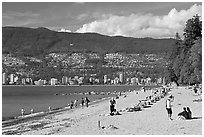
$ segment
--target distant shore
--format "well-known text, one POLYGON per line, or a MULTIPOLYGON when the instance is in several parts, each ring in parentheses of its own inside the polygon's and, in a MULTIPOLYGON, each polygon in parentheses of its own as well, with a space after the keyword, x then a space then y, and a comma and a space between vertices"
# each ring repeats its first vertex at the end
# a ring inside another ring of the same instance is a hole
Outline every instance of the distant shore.
POLYGON ((64 87, 69 86, 75 86, 73 87, 77 86, 75 87, 82 86, 138 86, 143 87, 156 86, 154 87, 159 86, 163 86, 161 85, 131 85, 126 84, 122 85, 1 85, 4 86, 33 86, 46 87, 46 86, 51 87, 56 87, 60 86, 64 87))

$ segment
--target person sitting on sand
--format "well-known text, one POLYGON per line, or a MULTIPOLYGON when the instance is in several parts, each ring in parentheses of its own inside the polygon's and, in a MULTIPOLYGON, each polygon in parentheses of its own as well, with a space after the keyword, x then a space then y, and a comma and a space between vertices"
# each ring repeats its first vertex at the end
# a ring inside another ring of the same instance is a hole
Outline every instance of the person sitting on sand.
POLYGON ((112 99, 110 101, 110 115, 111 115, 115 114, 113 112, 115 111, 115 107, 116 101, 115 102, 114 97, 112 97, 112 99))
POLYGON ((88 107, 88 103, 91 101, 86 97, 84 100, 84 101, 86 105, 86 107, 88 107))
POLYGON ((182 112, 179 113, 177 119, 178 120, 184 120, 188 118, 188 112, 187 112, 185 107, 184 107, 182 112))
POLYGON ((197 94, 197 90, 198 91, 195 85, 193 89, 193 90, 195 94, 197 94))
POLYGON ((188 115, 187 119, 192 119, 192 113, 189 107, 187 107, 187 111, 188 115))

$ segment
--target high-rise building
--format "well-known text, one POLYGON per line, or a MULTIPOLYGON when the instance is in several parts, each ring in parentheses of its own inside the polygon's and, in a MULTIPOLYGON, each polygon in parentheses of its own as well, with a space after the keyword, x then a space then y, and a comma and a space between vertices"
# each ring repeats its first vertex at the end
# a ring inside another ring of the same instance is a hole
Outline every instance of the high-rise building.
POLYGON ((119 79, 120 83, 123 83, 123 73, 120 73, 119 75, 119 79))
POLYGON ((14 74, 10 74, 9 79, 9 84, 14 84, 14 74))
POLYGON ((64 76, 62 78, 62 84, 66 85, 68 82, 68 77, 64 76))
POLYGON ((57 84, 57 79, 55 78, 51 78, 51 85, 53 86, 57 84))
POLYGON ((6 73, 3 73, 2 76, 2 84, 7 84, 7 77, 6 73))
POLYGON ((104 75, 104 84, 106 84, 108 79, 107 75, 104 75))
POLYGON ((26 79, 25 78, 21 78, 23 79, 21 80, 23 85, 27 84, 26 83, 26 79))
POLYGON ((14 77, 14 83, 17 83, 18 79, 18 76, 14 77))
POLYGON ((118 84, 119 82, 119 78, 117 76, 114 80, 114 84, 118 84))
POLYGON ((136 84, 136 78, 134 77, 132 78, 131 79, 131 84, 134 84, 132 85, 136 84))

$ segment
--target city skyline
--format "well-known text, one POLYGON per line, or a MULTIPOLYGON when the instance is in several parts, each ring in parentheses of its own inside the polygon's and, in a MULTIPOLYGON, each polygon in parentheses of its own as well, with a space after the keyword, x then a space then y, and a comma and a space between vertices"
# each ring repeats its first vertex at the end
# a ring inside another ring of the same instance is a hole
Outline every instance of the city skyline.
POLYGON ((176 32, 179 32, 181 36, 185 26, 185 22, 196 14, 202 16, 202 7, 201 2, 54 2, 31 2, 2 2, 2 26, 34 27, 32 28, 41 27, 45 27, 56 31, 77 32, 82 33, 89 32, 93 32, 111 36, 119 35, 123 36, 132 37, 151 37, 155 38, 174 37, 176 32))

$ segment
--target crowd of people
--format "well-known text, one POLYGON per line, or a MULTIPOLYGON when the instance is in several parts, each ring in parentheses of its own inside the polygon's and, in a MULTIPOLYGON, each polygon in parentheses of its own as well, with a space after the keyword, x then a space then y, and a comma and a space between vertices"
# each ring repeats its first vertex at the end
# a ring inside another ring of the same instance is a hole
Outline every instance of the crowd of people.
MULTIPOLYGON (((152 89, 152 90, 151 94, 148 96, 143 100, 139 100, 139 102, 135 105, 132 106, 125 109, 124 111, 130 112, 137 111, 141 111, 143 107, 144 108, 149 106, 147 105, 151 105, 151 104, 156 102, 157 101, 158 101, 166 95, 169 90, 169 88, 166 88, 162 87, 164 88, 160 88, 152 89)), ((113 115, 119 113, 117 112, 115 107, 116 103, 115 99, 113 97, 110 101, 110 115, 113 115)), ((148 90, 144 88, 146 87, 142 87, 141 91, 133 90, 135 93, 135 94, 139 94, 139 92, 145 92, 148 90)), ((122 96, 125 97, 126 97, 126 95, 122 96)), ((118 111, 123 111, 124 110, 120 110, 118 111)))
POLYGON ((88 97, 84 97, 86 98, 81 98, 81 102, 79 103, 78 104, 78 100, 77 99, 73 101, 72 100, 70 104, 67 105, 71 108, 69 109, 72 109, 75 107, 76 108, 79 106, 77 105, 81 105, 82 108, 87 107, 88 108, 90 100, 89 101, 88 97))

